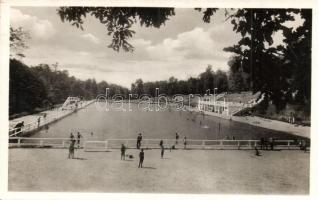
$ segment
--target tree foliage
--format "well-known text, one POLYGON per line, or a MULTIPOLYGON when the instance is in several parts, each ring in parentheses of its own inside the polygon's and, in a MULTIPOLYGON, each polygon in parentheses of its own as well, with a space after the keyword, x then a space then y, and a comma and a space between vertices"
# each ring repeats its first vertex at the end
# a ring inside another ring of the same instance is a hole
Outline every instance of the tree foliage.
POLYGON ((22 112, 33 112, 40 109, 47 109, 51 107, 55 104, 60 104, 64 102, 68 96, 74 96, 79 97, 85 100, 93 99, 100 94, 105 94, 105 89, 110 88, 110 95, 121 94, 128 96, 129 90, 121 86, 115 84, 111 84, 104 81, 98 83, 93 79, 81 80, 77 79, 73 76, 69 76, 68 71, 64 70, 57 70, 57 66, 50 66, 46 64, 41 64, 37 66, 30 67, 15 59, 10 59, 10 82, 9 86, 10 88, 9 92, 10 100, 9 111, 10 115, 22 112))
POLYGON ((43 106, 44 102, 47 97, 47 94, 42 81, 34 74, 32 72, 29 67, 28 67, 21 62, 13 58, 10 62, 10 72, 9 79, 10 77, 9 92, 9 100, 10 98, 9 107, 9 113, 11 114, 24 111, 31 112, 34 108, 43 106))
POLYGON ((228 79, 227 74, 223 71, 219 70, 215 73, 212 69, 212 66, 209 65, 206 69, 205 72, 201 73, 198 77, 191 77, 186 80, 179 80, 172 76, 167 80, 158 81, 150 82, 143 82, 142 79, 137 79, 131 86, 131 93, 140 95, 145 94, 152 96, 156 96, 156 88, 159 88, 160 94, 165 94, 169 96, 172 96, 176 94, 181 94, 185 95, 192 94, 198 94, 205 95, 209 88, 212 94, 213 88, 218 88, 217 92, 219 93, 228 91, 228 79))
POLYGON ((255 92, 260 91, 266 95, 271 102, 276 106, 277 110, 283 109, 287 103, 299 103, 307 105, 308 112, 310 108, 311 72, 311 53, 312 11, 307 9, 240 9, 229 17, 233 26, 233 30, 241 34, 242 38, 239 42, 231 47, 225 48, 225 51, 233 52, 238 56, 242 63, 243 71, 249 74, 250 78, 251 89, 255 92), (294 21, 294 16, 299 14, 305 22, 295 30, 286 26, 286 22, 290 21, 294 21), (282 31, 284 37, 283 44, 277 46, 273 46, 273 34, 282 31))
POLYGON ((26 41, 31 38, 30 37, 29 33, 26 31, 21 27, 16 28, 12 27, 10 27, 10 39, 9 37, 10 43, 10 57, 12 58, 14 57, 21 58, 26 56, 23 53, 24 50, 28 48, 26 41))
POLYGON ((228 64, 230 68, 228 76, 229 91, 236 92, 246 91, 250 91, 251 89, 250 84, 249 86, 250 81, 250 77, 248 73, 244 72, 244 71, 241 58, 238 56, 233 56, 228 62, 228 64))

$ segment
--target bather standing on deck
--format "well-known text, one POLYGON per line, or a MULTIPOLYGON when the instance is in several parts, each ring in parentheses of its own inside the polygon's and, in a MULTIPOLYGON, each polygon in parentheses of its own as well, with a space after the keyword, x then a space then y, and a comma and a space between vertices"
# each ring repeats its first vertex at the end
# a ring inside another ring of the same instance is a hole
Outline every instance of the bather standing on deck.
POLYGON ((142 135, 140 132, 137 138, 137 149, 140 149, 142 139, 142 135))
POLYGON ((140 168, 142 168, 143 163, 144 159, 144 149, 141 149, 141 152, 139 154, 139 160, 140 158, 138 168, 142 167, 140 168))
POLYGON ((261 139, 261 150, 265 150, 265 140, 263 136, 261 139))
POLYGON ((82 136, 79 131, 77 134, 77 143, 79 148, 80 146, 80 140, 82 137, 82 136))
POLYGON ((121 160, 125 160, 125 154, 126 148, 124 144, 122 144, 121 151, 121 160))
POLYGON ((17 123, 19 124, 16 124, 14 128, 15 128, 15 133, 19 133, 22 132, 22 128, 24 127, 24 121, 21 122, 17 123))
POLYGON ((70 134, 70 140, 73 141, 74 140, 75 142, 75 138, 72 132, 70 134))
POLYGON ((38 121, 38 128, 40 125, 41 117, 38 117, 37 123, 38 121))
POLYGON ((272 137, 270 137, 269 140, 270 147, 273 152, 274 149, 274 138, 272 137))
POLYGON ((74 157, 75 142, 75 140, 71 140, 70 142, 69 151, 68 159, 73 159, 74 157))
POLYGON ((163 158, 164 152, 163 140, 161 140, 159 146, 160 144, 161 150, 161 158, 163 158))
POLYGON ((186 149, 187 141, 186 135, 183 140, 184 145, 184 149, 186 149))
POLYGON ((178 144, 179 136, 177 132, 176 133, 176 140, 175 144, 178 144))

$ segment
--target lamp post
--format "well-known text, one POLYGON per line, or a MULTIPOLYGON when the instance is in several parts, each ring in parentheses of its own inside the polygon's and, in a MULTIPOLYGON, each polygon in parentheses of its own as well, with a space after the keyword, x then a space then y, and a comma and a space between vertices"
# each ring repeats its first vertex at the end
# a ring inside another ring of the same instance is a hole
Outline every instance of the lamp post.
POLYGON ((218 88, 214 88, 214 110, 215 112, 216 105, 215 92, 218 88))
MULTIPOLYGON (((158 99, 159 96, 159 88, 155 88, 155 98, 157 98, 158 99)), ((156 100, 156 99, 155 100, 156 100)))
POLYGON ((214 104, 216 100, 215 97, 216 92, 215 91, 219 88, 214 88, 214 104))
POLYGON ((128 94, 128 111, 132 111, 130 103, 131 103, 131 99, 133 95, 132 94, 128 94))

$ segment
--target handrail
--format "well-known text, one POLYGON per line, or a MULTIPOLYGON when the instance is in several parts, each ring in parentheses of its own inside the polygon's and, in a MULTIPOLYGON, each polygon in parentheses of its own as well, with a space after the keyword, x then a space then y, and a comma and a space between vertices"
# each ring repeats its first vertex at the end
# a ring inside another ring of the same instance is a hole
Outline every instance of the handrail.
POLYGON ((70 138, 39 138, 25 137, 9 137, 9 140, 13 139, 12 140, 16 139, 27 140, 70 140, 70 138))
MULTIPOLYGON (((38 126, 38 121, 36 121, 26 124, 22 127, 13 128, 9 129, 9 133, 12 132, 14 132, 8 136, 10 137, 15 136, 23 132, 37 129, 37 128, 48 124, 58 119, 68 115, 69 114, 74 112, 74 110, 64 110, 64 111, 59 108, 58 108, 56 113, 50 115, 45 118, 45 122, 42 121, 44 120, 41 120, 39 125, 38 126), (36 126, 32 128, 31 128, 32 126, 36 126), (18 130, 20 131, 17 131, 18 130)), ((89 101, 87 101, 80 109, 85 107, 89 105, 95 101, 93 100, 89 101)))
MULTIPOLYGON (((252 149, 257 146, 260 146, 260 140, 230 140, 226 139, 218 140, 205 140, 191 139, 187 139, 187 147, 190 148, 201 149, 205 149, 213 147, 217 147, 224 148, 232 147, 240 149, 241 148, 248 148, 252 149)), ((54 147, 65 148, 71 139, 69 138, 42 138, 20 137, 9 137, 9 147, 15 146, 19 147, 28 145, 41 147, 46 146, 54 147)), ((94 143, 97 144, 99 143, 104 144, 103 149, 108 148, 118 148, 121 146, 115 142, 119 142, 123 144, 132 146, 131 141, 136 142, 136 139, 110 139, 94 141, 95 140, 87 140, 83 137, 81 144, 81 146, 87 149, 88 144, 94 143)), ((164 144, 171 148, 172 146, 176 145, 179 147, 183 147, 184 145, 183 140, 179 140, 179 144, 177 144, 175 139, 143 139, 141 145, 146 148, 159 148, 159 141, 163 140, 164 144)), ((275 140, 274 142, 276 147, 287 147, 288 150, 291 147, 299 147, 298 143, 295 144, 296 140, 275 140), (277 144, 282 143, 284 144, 277 144)))
MULTIPOLYGON (((187 141, 191 141, 198 142, 202 141, 215 142, 221 141, 230 142, 250 142, 248 141, 255 142, 259 142, 260 140, 253 139, 247 140, 243 140, 221 139, 215 140, 205 139, 199 140, 201 139, 187 139, 187 141)), ((32 140, 70 140, 70 138, 42 138, 24 137, 9 137, 9 139, 13 139, 32 140)), ((124 139, 126 138, 120 139, 114 139, 110 138, 112 139, 98 140, 85 140, 88 141, 93 141, 93 142, 109 140, 107 141, 136 141, 136 139, 124 139)), ((177 141, 174 139, 156 139, 144 138, 146 139, 142 139, 142 141, 161 141, 159 140, 168 141, 177 141)), ((287 140, 274 140, 274 142, 293 142, 296 140, 289 139, 287 140)), ((179 141, 182 141, 182 139, 179 139, 179 141)))
MULTIPOLYGON (((25 128, 35 124, 36 126, 38 123, 39 122, 36 121, 26 124, 22 127, 21 128, 19 127, 11 129, 8 130, 10 131, 14 131, 18 129, 25 129, 25 128)), ((59 116, 58 112, 57 114, 53 116, 49 116, 44 119, 47 121, 49 121, 49 119, 55 119, 59 116)), ((67 114, 67 111, 66 112, 67 114)), ((41 122, 40 123, 41 125, 41 122)))

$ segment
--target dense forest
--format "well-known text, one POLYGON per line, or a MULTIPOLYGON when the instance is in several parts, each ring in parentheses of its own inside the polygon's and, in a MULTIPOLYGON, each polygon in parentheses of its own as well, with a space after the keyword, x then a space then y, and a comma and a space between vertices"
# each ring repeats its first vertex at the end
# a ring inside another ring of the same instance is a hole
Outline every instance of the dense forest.
POLYGON ((73 76, 70 76, 66 70, 57 70, 55 66, 50 66, 46 64, 41 64, 37 66, 31 67, 28 66, 16 59, 10 59, 10 64, 9 105, 9 114, 11 115, 23 112, 27 113, 31 113, 51 108, 55 105, 63 103, 68 96, 75 96, 87 100, 95 98, 98 94, 105 93, 105 88, 110 88, 110 96, 115 93, 128 94, 129 90, 121 86, 115 84, 111 84, 104 81, 98 83, 93 79, 88 79, 84 81, 77 79, 73 76))
POLYGON ((68 96, 75 96, 85 100, 94 99, 97 95, 105 93, 105 89, 109 87, 109 96, 116 94, 120 94, 127 98, 129 93, 141 95, 146 93, 154 97, 156 88, 159 88, 161 94, 171 95, 178 94, 204 94, 209 89, 218 88, 217 92, 223 92, 228 91, 239 92, 243 90, 235 88, 235 82, 231 82, 226 72, 219 70, 215 72, 212 70, 212 66, 208 66, 205 71, 197 77, 192 77, 186 80, 181 80, 171 77, 167 80, 148 82, 143 83, 142 79, 137 79, 132 85, 130 90, 124 87, 115 84, 107 83, 106 81, 96 82, 95 79, 80 80, 68 74, 67 70, 58 70, 56 65, 39 64, 39 65, 30 67, 16 59, 10 59, 10 88, 9 92, 10 98, 9 111, 10 115, 16 114, 22 112, 31 113, 51 108, 55 105, 63 103, 68 96))
MULTIPOLYGON (((230 91, 235 92, 247 91, 248 89, 247 87, 243 88, 237 88, 235 85, 236 78, 233 79, 231 74, 228 75, 227 72, 218 69, 215 73, 212 69, 212 66, 209 65, 204 72, 203 72, 197 77, 191 77, 186 80, 179 80, 172 76, 167 80, 148 82, 143 82, 142 79, 137 79, 131 86, 131 92, 140 96, 142 94, 146 94, 151 96, 155 96, 156 87, 160 89, 160 94, 165 94, 171 96, 177 94, 206 94, 209 89, 211 94, 215 88, 217 88, 216 92, 220 93, 222 92, 226 92, 230 91)), ((241 75, 239 75, 242 79, 241 75)))

